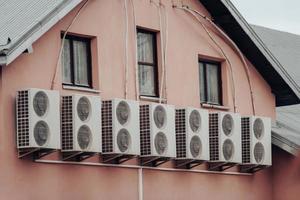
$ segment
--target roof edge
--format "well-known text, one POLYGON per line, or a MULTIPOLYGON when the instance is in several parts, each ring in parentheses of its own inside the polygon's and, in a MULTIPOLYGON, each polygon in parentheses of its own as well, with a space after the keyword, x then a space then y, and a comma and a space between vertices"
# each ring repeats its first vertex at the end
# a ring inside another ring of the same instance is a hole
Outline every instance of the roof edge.
POLYGON ((300 146, 285 138, 272 130, 272 144, 273 144, 278 147, 287 152, 295 156, 299 156, 300 146))
POLYGON ((284 68, 281 64, 271 52, 260 38, 239 12, 233 4, 228 0, 220 0, 223 4, 228 10, 241 27, 246 34, 250 37, 257 47, 270 63, 276 71, 284 80, 299 99, 300 99, 300 88, 284 68))
POLYGON ((59 21, 65 16, 80 3, 83 1, 81 0, 66 0, 68 1, 64 1, 58 6, 50 13, 44 18, 40 21, 31 29, 21 38, 9 49, 8 50, 6 54, 0 55, 0 66, 5 66, 11 63, 29 47, 43 35, 59 21))

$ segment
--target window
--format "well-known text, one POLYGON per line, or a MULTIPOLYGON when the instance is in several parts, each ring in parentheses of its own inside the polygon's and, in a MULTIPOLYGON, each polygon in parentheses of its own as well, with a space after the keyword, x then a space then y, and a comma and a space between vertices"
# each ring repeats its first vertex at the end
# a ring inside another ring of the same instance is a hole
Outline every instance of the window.
POLYGON ((200 97, 201 103, 205 103, 217 105, 221 105, 222 104, 222 100, 221 77, 221 67, 219 63, 210 62, 204 61, 199 61, 199 65, 200 91, 200 97))
POLYGON ((138 29, 137 34, 138 63, 139 85, 140 95, 144 96, 157 97, 158 97, 158 76, 156 48, 156 33, 138 29))
POLYGON ((61 62, 62 60, 63 72, 63 84, 66 85, 83 87, 87 87, 92 88, 91 67, 91 58, 90 39, 76 36, 67 35, 64 43, 62 57, 61 62))

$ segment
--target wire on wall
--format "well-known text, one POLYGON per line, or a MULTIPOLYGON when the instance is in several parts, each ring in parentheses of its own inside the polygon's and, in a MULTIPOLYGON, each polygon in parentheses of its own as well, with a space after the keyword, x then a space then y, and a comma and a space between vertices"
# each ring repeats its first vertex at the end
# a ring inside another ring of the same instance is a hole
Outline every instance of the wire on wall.
POLYGON ((211 24, 217 29, 219 33, 221 33, 223 37, 225 37, 226 40, 230 42, 230 43, 233 47, 233 49, 237 52, 239 56, 242 61, 244 69, 246 74, 247 80, 249 86, 249 90, 251 99, 252 112, 255 117, 256 113, 255 104, 254 94, 252 86, 251 76, 248 64, 247 63, 244 56, 240 50, 230 37, 229 38, 225 32, 221 29, 209 18, 197 11, 188 7, 189 6, 183 6, 186 7, 193 12, 194 12, 200 16, 211 24))
POLYGON ((124 4, 125 18, 125 36, 124 34, 125 40, 125 91, 124 89, 125 93, 124 95, 126 100, 128 97, 128 78, 129 74, 128 69, 128 39, 129 25, 128 20, 129 22, 128 17, 128 11, 127 0, 124 0, 124 4))
POLYGON ((60 66, 60 63, 62 54, 65 41, 66 36, 70 29, 77 19, 82 11, 88 4, 89 0, 86 0, 81 6, 78 10, 71 22, 68 26, 63 35, 62 40, 62 41, 58 57, 55 69, 55 73, 54 74, 51 82, 51 86, 50 89, 53 90, 54 88, 59 66, 60 66))
POLYGON ((210 32, 202 22, 197 16, 188 6, 184 6, 180 7, 175 6, 175 8, 183 10, 191 14, 191 15, 195 17, 195 18, 200 24, 203 28, 209 37, 213 42, 219 49, 221 53, 224 57, 226 61, 228 64, 230 72, 231 82, 232 98, 234 109, 235 114, 237 112, 236 99, 236 95, 235 82, 233 74, 233 71, 232 64, 229 58, 221 46, 214 38, 210 32))
POLYGON ((139 89, 138 72, 138 59, 137 44, 138 46, 137 41, 137 33, 136 20, 135 7, 133 1, 134 0, 130 0, 131 5, 132 7, 133 23, 134 30, 133 31, 134 35, 135 47, 134 45, 135 59, 135 86, 136 100, 139 100, 139 89))

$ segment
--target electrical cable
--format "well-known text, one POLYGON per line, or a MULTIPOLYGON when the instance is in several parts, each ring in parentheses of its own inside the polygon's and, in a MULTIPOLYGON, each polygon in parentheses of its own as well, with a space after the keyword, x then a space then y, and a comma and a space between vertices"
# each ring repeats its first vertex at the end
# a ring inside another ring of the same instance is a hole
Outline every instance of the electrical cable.
POLYGON ((125 37, 124 35, 125 39, 125 93, 124 95, 126 100, 128 97, 128 75, 129 77, 128 70, 128 32, 129 30, 128 25, 129 27, 128 22, 128 13, 127 0, 124 0, 125 19, 125 37))
POLYGON ((139 98, 139 89, 138 72, 138 59, 137 44, 138 46, 137 41, 137 35, 136 20, 135 7, 133 1, 134 0, 130 0, 130 1, 132 8, 134 31, 133 30, 134 35, 135 47, 134 45, 135 59, 135 87, 136 99, 138 102, 139 98))
POLYGON ((81 6, 74 17, 64 33, 62 40, 61 46, 60 49, 59 54, 56 65, 55 72, 52 79, 51 84, 51 85, 50 89, 53 90, 54 88, 55 82, 57 75, 61 57, 62 55, 64 45, 66 36, 69 30, 79 16, 81 12, 87 5, 89 1, 90 0, 86 0, 81 6))
POLYGON ((167 102, 167 63, 168 41, 168 16, 166 10, 166 6, 160 1, 160 7, 161 5, 164 9, 164 15, 165 13, 164 20, 165 18, 164 25, 165 25, 164 32, 164 52, 163 56, 164 62, 164 68, 163 72, 164 72, 162 76, 163 76, 164 80, 164 82, 162 82, 161 91, 161 96, 163 96, 163 87, 164 89, 165 94, 164 97, 167 102))
POLYGON ((251 76, 248 64, 247 63, 244 56, 240 50, 237 46, 228 35, 214 23, 211 19, 197 11, 193 9, 191 9, 187 6, 185 5, 186 8, 194 12, 200 16, 211 24, 220 32, 225 39, 230 42, 236 52, 237 52, 239 56, 242 61, 246 75, 249 87, 250 94, 252 107, 252 111, 254 116, 256 115, 255 102, 253 89, 252 87, 251 76))
POLYGON ((228 64, 230 72, 231 82, 232 98, 234 109, 235 114, 237 112, 236 99, 236 94, 235 83, 233 74, 233 70, 231 62, 227 55, 221 46, 214 38, 210 32, 206 27, 196 15, 195 13, 186 6, 182 6, 182 8, 175 6, 175 8, 183 10, 189 13, 193 16, 195 17, 195 18, 201 25, 209 37, 217 47, 218 47, 222 54, 225 58, 225 59, 228 64))

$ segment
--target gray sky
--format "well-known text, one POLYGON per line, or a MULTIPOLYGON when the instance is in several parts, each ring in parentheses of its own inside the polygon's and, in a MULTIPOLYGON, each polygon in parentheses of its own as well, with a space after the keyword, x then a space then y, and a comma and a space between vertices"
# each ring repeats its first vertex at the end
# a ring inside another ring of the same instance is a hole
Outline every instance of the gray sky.
POLYGON ((300 0, 230 0, 237 8, 243 16, 249 23, 263 26, 271 28, 288 32, 295 33, 300 35, 300 0))

